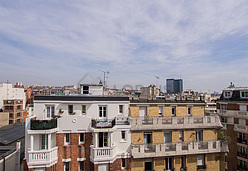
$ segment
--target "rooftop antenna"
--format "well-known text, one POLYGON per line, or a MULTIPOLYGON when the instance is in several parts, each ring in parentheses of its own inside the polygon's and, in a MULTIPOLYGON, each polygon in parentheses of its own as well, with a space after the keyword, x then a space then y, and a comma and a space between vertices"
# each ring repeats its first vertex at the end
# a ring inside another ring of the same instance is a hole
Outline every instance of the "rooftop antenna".
POLYGON ((106 85, 106 78, 105 74, 109 74, 109 71, 98 70, 104 73, 104 77, 103 88, 103 96, 104 94, 104 93, 106 85))

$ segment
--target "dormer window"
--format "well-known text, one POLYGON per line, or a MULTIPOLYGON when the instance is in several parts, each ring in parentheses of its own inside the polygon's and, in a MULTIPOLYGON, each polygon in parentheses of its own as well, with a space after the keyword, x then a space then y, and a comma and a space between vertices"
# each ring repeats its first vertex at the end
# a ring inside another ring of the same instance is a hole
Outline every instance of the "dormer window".
POLYGON ((89 86, 83 86, 83 94, 89 94, 89 86))
POLYGON ((224 94, 225 99, 226 98, 230 98, 232 96, 232 92, 230 91, 225 91, 224 94))
POLYGON ((240 94, 241 94, 241 98, 248 98, 248 91, 241 91, 240 94))

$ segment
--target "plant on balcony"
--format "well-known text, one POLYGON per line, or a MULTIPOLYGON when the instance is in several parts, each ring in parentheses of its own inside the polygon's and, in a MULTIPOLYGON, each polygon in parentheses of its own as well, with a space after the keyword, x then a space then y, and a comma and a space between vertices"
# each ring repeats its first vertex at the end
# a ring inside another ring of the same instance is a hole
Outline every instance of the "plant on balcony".
POLYGON ((53 115, 53 117, 54 119, 59 118, 62 116, 60 115, 53 115))
POLYGON ((70 115, 75 115, 77 113, 75 112, 71 113, 68 114, 70 115))
POLYGON ((223 133, 224 132, 221 132, 219 138, 218 139, 224 142, 230 143, 231 142, 231 138, 223 133))
POLYGON ((64 113, 64 112, 61 107, 59 110, 59 113, 64 113))

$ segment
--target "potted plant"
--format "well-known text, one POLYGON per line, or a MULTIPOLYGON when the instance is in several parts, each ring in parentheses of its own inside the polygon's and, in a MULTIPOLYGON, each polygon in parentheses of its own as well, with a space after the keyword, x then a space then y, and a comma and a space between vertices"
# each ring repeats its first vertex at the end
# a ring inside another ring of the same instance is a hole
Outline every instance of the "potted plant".
POLYGON ((61 107, 59 110, 59 113, 64 113, 64 112, 61 107))

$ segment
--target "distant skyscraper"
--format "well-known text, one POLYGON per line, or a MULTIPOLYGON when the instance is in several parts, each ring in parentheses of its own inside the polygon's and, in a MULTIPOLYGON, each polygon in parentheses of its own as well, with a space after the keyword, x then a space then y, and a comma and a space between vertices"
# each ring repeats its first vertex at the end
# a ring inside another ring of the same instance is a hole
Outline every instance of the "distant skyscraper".
POLYGON ((167 93, 181 93, 183 90, 183 80, 181 79, 166 79, 166 85, 167 93))

